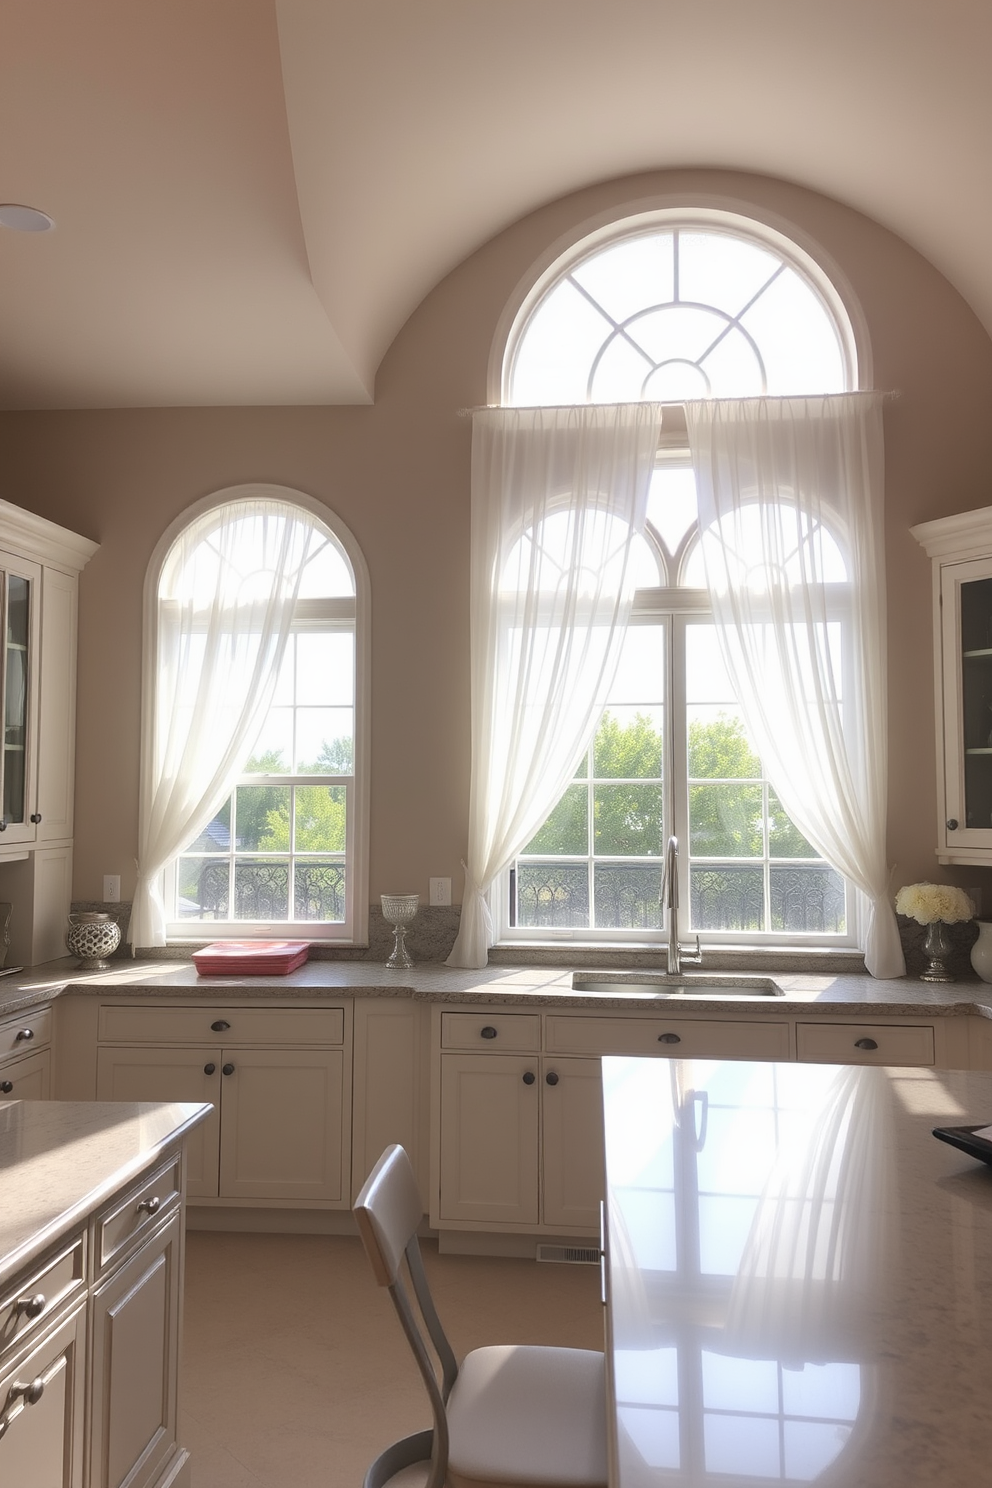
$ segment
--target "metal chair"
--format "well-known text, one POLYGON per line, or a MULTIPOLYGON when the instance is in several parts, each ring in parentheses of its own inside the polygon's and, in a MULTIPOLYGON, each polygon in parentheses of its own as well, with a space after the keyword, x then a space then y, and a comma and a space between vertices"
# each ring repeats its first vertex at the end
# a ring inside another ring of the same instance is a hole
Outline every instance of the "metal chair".
POLYGON ((365 1475, 364 1488, 382 1488, 395 1473, 419 1461, 432 1463, 425 1488, 488 1488, 511 1484, 529 1488, 604 1488, 607 1483, 605 1361, 601 1352, 553 1347, 504 1345, 470 1351, 459 1368, 430 1296, 416 1233, 424 1212, 410 1160, 401 1145, 388 1146, 363 1186, 355 1205, 356 1221, 378 1285, 387 1287, 421 1372, 432 1407, 434 1426, 393 1443, 374 1460, 365 1475), (418 1322, 402 1273, 403 1259, 421 1317, 418 1322))

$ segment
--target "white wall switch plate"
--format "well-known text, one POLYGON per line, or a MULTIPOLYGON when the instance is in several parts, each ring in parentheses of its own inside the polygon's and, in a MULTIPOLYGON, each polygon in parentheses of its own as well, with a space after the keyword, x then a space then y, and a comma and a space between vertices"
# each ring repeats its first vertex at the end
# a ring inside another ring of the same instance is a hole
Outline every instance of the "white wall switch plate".
POLYGON ((103 880, 103 898, 104 902, 120 903, 121 891, 121 879, 120 875, 104 875, 103 880))
POLYGON ((451 904, 451 877, 433 877, 429 879, 430 896, 430 904, 434 906, 446 906, 451 904))

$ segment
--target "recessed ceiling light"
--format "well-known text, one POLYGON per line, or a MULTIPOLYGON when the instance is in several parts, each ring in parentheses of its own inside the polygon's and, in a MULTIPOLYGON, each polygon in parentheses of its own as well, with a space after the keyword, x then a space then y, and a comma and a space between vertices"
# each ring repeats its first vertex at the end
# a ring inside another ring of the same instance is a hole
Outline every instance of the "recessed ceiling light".
POLYGON ((0 225, 21 232, 47 232, 55 227, 53 219, 44 212, 25 205, 6 203, 0 203, 0 225))

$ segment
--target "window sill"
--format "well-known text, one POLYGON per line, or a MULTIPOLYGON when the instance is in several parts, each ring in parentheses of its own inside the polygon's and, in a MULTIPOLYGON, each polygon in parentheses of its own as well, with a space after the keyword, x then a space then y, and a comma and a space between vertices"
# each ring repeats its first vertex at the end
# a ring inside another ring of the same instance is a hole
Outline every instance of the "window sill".
MULTIPOLYGON (((789 972, 815 974, 859 974, 865 971, 863 952, 851 947, 810 947, 738 946, 703 946, 703 969, 712 971, 789 972)), ((572 940, 538 943, 505 942, 489 948, 489 965, 581 966, 588 969, 658 969, 664 965, 666 954, 665 945, 635 948, 609 947, 599 943, 583 943, 572 940)))

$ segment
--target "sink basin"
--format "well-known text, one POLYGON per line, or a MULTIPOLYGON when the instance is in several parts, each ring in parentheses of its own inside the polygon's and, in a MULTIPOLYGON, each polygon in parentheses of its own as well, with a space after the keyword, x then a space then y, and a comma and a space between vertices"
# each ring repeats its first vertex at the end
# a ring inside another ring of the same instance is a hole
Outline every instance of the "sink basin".
POLYGON ((610 996, 635 995, 654 997, 665 996, 693 996, 720 999, 728 997, 775 997, 784 995, 781 989, 769 978, 725 975, 670 976, 666 974, 648 976, 643 973, 621 974, 598 974, 573 972, 572 985, 574 991, 610 996))

